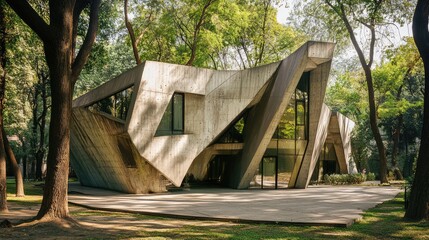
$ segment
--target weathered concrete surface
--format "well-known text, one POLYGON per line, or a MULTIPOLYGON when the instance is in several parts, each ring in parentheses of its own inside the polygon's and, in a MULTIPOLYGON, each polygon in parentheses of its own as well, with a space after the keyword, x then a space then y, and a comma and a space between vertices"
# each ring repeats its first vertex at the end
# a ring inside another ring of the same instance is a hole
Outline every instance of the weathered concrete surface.
POLYGON ((251 120, 246 123, 243 148, 222 149, 222 151, 242 151, 241 158, 236 162, 230 176, 230 185, 236 188, 244 188, 248 187, 285 109, 304 71, 310 71, 310 125, 308 145, 304 160, 297 165, 294 175, 299 187, 306 187, 319 153, 316 133, 319 129, 319 118, 329 72, 334 47, 334 43, 307 42, 293 54, 282 61, 255 68, 238 71, 219 71, 179 65, 147 61, 75 100, 73 104, 74 109, 72 135, 72 162, 84 184, 106 188, 119 189, 132 193, 140 193, 146 191, 159 192, 160 174, 177 186, 181 184, 186 174, 190 170, 200 177, 206 172, 207 164, 211 157, 220 151, 212 148, 214 142, 242 113, 251 108, 249 115, 251 120), (87 114, 84 108, 102 99, 132 86, 133 90, 129 111, 125 121, 111 118, 101 119, 101 115, 87 114), (184 106, 184 133, 179 135, 154 136, 169 102, 175 92, 183 93, 185 97, 184 106), (133 161, 143 166, 143 170, 130 175, 131 170, 121 162, 133 161), (124 178, 135 178, 130 181, 124 178), (149 185, 142 188, 142 184, 149 185))
POLYGON ((68 198, 69 202, 97 209, 141 213, 146 214, 184 218, 211 219, 228 221, 259 222, 282 224, 301 224, 347 226, 361 218, 363 211, 385 201, 390 200, 401 191, 399 188, 389 187, 345 186, 318 186, 305 189, 273 190, 238 190, 217 188, 205 189, 194 189, 187 191, 160 194, 142 195, 122 194, 105 190, 83 187, 72 183, 68 189, 72 191, 68 198))
POLYGON ((324 104, 324 98, 329 75, 331 66, 331 62, 327 62, 320 65, 314 70, 310 76, 310 92, 309 97, 310 101, 309 110, 309 134, 307 147, 301 163, 295 165, 294 172, 291 180, 288 187, 306 188, 308 185, 323 146, 323 142, 326 137, 327 131, 326 127, 329 122, 329 117, 327 118, 323 108, 324 104))
MULTIPOLYGON (((246 123, 245 132, 244 146, 241 159, 234 167, 234 177, 230 177, 230 185, 239 189, 243 189, 248 187, 271 140, 273 134, 289 101, 297 86, 300 78, 305 70, 310 71, 310 126, 309 143, 306 151, 312 153, 313 149, 311 143, 317 140, 314 128, 317 129, 320 112, 328 79, 333 51, 335 45, 331 43, 322 43, 308 42, 287 58, 282 61, 275 77, 270 84, 261 99, 252 110, 249 117, 251 119, 246 123)), ((297 164, 300 168, 307 165, 297 164)), ((312 171, 309 167, 303 171, 312 171)), ((305 187, 307 186, 308 182, 306 182, 305 187)))
POLYGON ((338 125, 339 134, 341 138, 341 140, 339 141, 335 141, 336 151, 339 150, 344 157, 344 161, 346 165, 347 168, 346 173, 356 173, 357 169, 355 164, 352 158, 351 137, 353 128, 354 128, 355 124, 352 120, 346 117, 337 111, 335 114, 337 119, 338 125))
MULTIPOLYGON (((324 104, 322 111, 322 115, 319 121, 320 128, 320 135, 316 137, 319 151, 318 149, 319 154, 325 144, 333 144, 335 151, 339 168, 339 172, 342 174, 353 173, 357 173, 357 169, 352 157, 351 148, 351 136, 355 123, 350 119, 346 117, 338 112, 333 112, 324 104)), ((319 169, 315 171, 319 171, 319 175, 318 180, 321 180, 323 176, 322 171, 323 173, 323 161, 320 161, 319 165, 319 169)), ((312 161, 317 162, 317 159, 313 159, 312 161)), ((313 170, 310 172, 313 173, 313 170)))
POLYGON ((73 110, 71 132, 71 163, 80 181, 83 185, 96 187, 107 188, 119 191, 134 193, 141 193, 165 191, 165 181, 161 174, 143 159, 132 144, 129 137, 126 133, 123 124, 106 117, 83 108, 76 108, 73 110))

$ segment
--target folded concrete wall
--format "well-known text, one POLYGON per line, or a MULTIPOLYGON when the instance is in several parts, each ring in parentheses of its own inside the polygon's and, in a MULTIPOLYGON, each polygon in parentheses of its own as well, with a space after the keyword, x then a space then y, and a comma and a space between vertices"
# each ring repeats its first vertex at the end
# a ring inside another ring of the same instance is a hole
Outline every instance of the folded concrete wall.
MULTIPOLYGON (((239 155, 229 170, 228 184, 236 188, 247 188, 271 139, 277 125, 297 86, 299 80, 304 72, 310 72, 310 117, 309 138, 305 154, 294 169, 292 187, 306 187, 311 173, 320 152, 323 129, 326 123, 323 107, 323 100, 334 47, 333 43, 308 42, 283 61, 255 68, 238 71, 218 71, 165 63, 147 61, 75 100, 73 104, 72 153, 72 164, 83 184, 93 186, 109 188, 132 193, 156 192, 165 190, 164 178, 177 186, 181 184, 186 174, 190 171, 200 178, 207 172, 207 165, 213 156, 220 153, 230 152, 239 155), (127 117, 123 120, 85 109, 90 105, 119 92, 133 85, 133 92, 127 117), (181 93, 184 97, 184 132, 176 135, 157 136, 156 133, 168 105, 175 93, 181 93), (231 145, 219 145, 215 142, 245 111, 249 111, 245 128, 244 143, 231 145), (130 167, 129 162, 134 162, 137 167, 130 167)), ((346 120, 341 128, 348 129, 346 120)))

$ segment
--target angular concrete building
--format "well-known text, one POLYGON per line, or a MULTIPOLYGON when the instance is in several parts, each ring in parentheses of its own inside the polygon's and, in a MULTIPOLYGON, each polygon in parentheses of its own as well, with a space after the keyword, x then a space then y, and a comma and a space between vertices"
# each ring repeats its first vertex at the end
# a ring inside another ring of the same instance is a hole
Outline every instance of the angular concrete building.
POLYGON ((250 69, 231 71, 221 71, 164 63, 147 61, 74 100, 71 143, 71 163, 82 185, 111 189, 131 193, 164 192, 168 184, 179 186, 185 181, 210 181, 234 188, 243 189, 251 187, 264 188, 305 188, 310 181, 315 168, 318 173, 326 160, 319 158, 329 142, 334 147, 340 172, 349 172, 351 121, 341 115, 333 114, 323 103, 334 47, 332 43, 308 42, 282 61, 250 69))

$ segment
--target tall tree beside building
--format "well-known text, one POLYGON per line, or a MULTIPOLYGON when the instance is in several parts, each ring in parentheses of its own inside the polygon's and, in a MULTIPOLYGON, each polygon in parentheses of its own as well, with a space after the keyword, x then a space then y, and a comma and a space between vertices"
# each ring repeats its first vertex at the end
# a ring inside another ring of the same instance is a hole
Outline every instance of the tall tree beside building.
POLYGON ((386 23, 397 24, 403 24, 410 16, 407 15, 412 6, 412 2, 395 0, 396 1, 368 0, 350 1, 332 0, 313 0, 309 1, 304 1, 301 14, 307 11, 313 11, 311 16, 317 16, 317 21, 320 25, 312 23, 309 20, 303 21, 307 28, 316 32, 321 32, 315 28, 322 29, 331 35, 327 37, 327 40, 338 40, 344 44, 344 39, 348 38, 356 52, 366 80, 369 110, 369 124, 375 140, 378 151, 380 168, 379 169, 379 178, 382 183, 387 183, 387 163, 386 150, 380 132, 378 125, 379 120, 377 116, 377 110, 375 102, 375 93, 372 69, 374 61, 374 55, 377 41, 380 39, 377 35, 377 31, 383 32, 387 35, 391 34, 391 31, 385 29, 386 23), (358 38, 357 33, 359 29, 364 41, 358 38))
POLYGON ((429 14, 429 1, 425 0, 418 0, 415 10, 413 20, 413 33, 415 42, 423 61, 425 74, 424 108, 423 113, 423 126, 421 134, 421 143, 417 160, 415 176, 411 191, 409 204, 405 214, 406 218, 415 220, 428 219, 429 217, 429 39, 428 22, 429 14))
POLYGON ((49 137, 49 148, 47 162, 47 172, 42 204, 36 218, 49 220, 49 219, 69 217, 67 199, 69 160, 70 124, 73 90, 80 73, 87 60, 97 33, 100 0, 79 0, 49 1, 49 24, 40 16, 26 0, 5 0, 20 17, 39 37, 43 42, 46 61, 49 68, 52 101, 49 137), (85 8, 89 8, 89 22, 86 34, 81 45, 77 46, 77 38, 79 21, 82 12, 85 8))

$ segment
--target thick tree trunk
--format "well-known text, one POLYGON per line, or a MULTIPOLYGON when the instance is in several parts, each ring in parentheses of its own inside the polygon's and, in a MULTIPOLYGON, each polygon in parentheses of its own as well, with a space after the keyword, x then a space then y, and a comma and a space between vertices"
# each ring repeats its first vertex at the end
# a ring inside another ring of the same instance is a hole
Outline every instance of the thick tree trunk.
MULTIPOLYGON (((425 83, 424 106, 423 128, 422 130, 420 147, 418 156, 415 175, 409 200, 409 204, 404 217, 415 220, 429 219, 429 62, 424 62, 425 68, 425 83)), ((429 52, 425 53, 420 54, 429 54, 429 52)), ((418 39, 414 40, 418 42, 418 39)))
MULTIPOLYGON (((47 161, 47 172, 45 181, 45 185, 42 204, 37 216, 37 219, 64 218, 69 216, 67 198, 69 167, 69 152, 70 132, 71 106, 72 100, 70 75, 62 74, 64 76, 59 76, 51 73, 51 78, 58 80, 52 82, 52 104, 49 140, 50 144, 47 161)), ((61 65, 58 66, 57 72, 61 73, 63 72, 67 73, 67 69, 62 69, 61 65)))
POLYGON ((423 116, 423 125, 421 137, 421 142, 417 162, 415 176, 410 195, 408 208, 406 210, 405 217, 409 219, 418 220, 429 218, 429 41, 428 43, 429 35, 428 27, 429 5, 429 1, 422 0, 418 0, 413 19, 413 33, 415 42, 424 63, 425 77, 424 105, 423 116))
POLYGON ((69 214, 67 198, 69 166, 70 121, 71 117, 73 81, 72 74, 73 45, 72 41, 73 31, 73 11, 74 7, 69 0, 61 3, 50 4, 50 11, 56 14, 51 14, 51 27, 55 36, 50 44, 44 43, 45 52, 47 63, 49 68, 51 83, 51 96, 52 100, 49 142, 50 144, 47 159, 47 171, 41 207, 35 219, 49 220, 56 218, 67 218, 69 214))
POLYGON ((49 1, 49 25, 38 14, 26 0, 6 0, 23 21, 40 37, 44 44, 45 55, 50 75, 52 105, 49 140, 49 148, 47 162, 47 172, 42 204, 35 219, 49 220, 57 218, 65 218, 69 216, 67 200, 69 164, 70 125, 73 87, 83 67, 87 60, 97 33, 100 0, 77 0, 49 1), (78 22, 82 11, 86 6, 90 7, 90 19, 87 32, 77 55, 75 49, 78 22))

